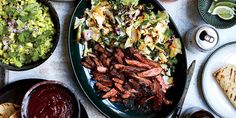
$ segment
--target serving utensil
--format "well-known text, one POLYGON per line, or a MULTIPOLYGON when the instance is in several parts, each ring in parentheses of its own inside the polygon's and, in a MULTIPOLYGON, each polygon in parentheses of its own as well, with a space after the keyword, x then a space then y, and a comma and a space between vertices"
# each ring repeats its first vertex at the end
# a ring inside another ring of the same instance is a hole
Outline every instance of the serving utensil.
POLYGON ((183 104, 188 90, 192 77, 195 67, 196 61, 195 59, 194 62, 193 60, 187 71, 187 78, 185 86, 184 91, 180 100, 172 116, 172 118, 180 118, 180 112, 181 114, 183 104))

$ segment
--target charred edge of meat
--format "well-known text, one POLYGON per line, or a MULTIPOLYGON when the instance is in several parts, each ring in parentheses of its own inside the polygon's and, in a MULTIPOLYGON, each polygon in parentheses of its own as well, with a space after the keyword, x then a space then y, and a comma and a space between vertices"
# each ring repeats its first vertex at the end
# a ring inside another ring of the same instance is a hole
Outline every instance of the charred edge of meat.
POLYGON ((112 80, 116 83, 123 84, 124 82, 124 81, 118 78, 112 78, 112 80))
POLYGON ((98 66, 103 66, 102 63, 99 59, 95 57, 91 57, 91 58, 97 67, 98 66))
POLYGON ((143 63, 139 61, 133 60, 126 58, 125 57, 125 61, 128 65, 140 67, 150 69, 152 68, 150 65, 143 63))
POLYGON ((125 91, 121 96, 122 98, 127 99, 131 97, 132 95, 132 93, 128 91, 125 91))
POLYGON ((108 70, 108 68, 103 66, 97 66, 97 71, 101 73, 106 73, 108 70))
POLYGON ((120 64, 115 64, 114 67, 121 72, 125 72, 129 74, 135 73, 139 72, 144 71, 147 69, 133 66, 128 66, 120 64))
POLYGON ((146 87, 151 87, 149 86, 153 83, 151 81, 145 78, 140 77, 134 74, 133 74, 130 76, 136 79, 140 81, 139 82, 144 84, 146 87))
POLYGON ((154 77, 160 74, 162 70, 162 68, 153 68, 148 70, 147 70, 137 74, 137 76, 142 77, 154 77))
POLYGON ((130 84, 131 82, 132 88, 135 88, 136 90, 140 89, 140 85, 137 81, 133 79, 129 79, 130 84))
POLYGON ((93 49, 101 53, 102 55, 104 53, 106 55, 111 56, 109 52, 99 44, 97 43, 95 44, 93 49))
POLYGON ((103 98, 107 98, 116 97, 118 95, 118 91, 114 88, 111 89, 111 90, 105 93, 102 97, 103 98))
POLYGON ((124 53, 123 53, 122 49, 118 48, 116 48, 115 51, 114 56, 115 56, 117 61, 121 64, 123 64, 124 53))
POLYGON ((102 54, 100 57, 100 59, 103 65, 107 67, 110 67, 111 61, 112 60, 108 57, 106 56, 108 55, 102 54))
POLYGON ((95 67, 95 63, 92 61, 91 57, 87 56, 89 57, 86 57, 82 58, 81 63, 84 67, 91 69, 93 69, 95 67))
POLYGON ((122 86, 122 84, 116 83, 114 84, 118 91, 119 90, 121 92, 125 92, 125 90, 122 86))
POLYGON ((125 79, 125 77, 123 73, 119 73, 117 70, 117 68, 116 70, 113 66, 111 69, 110 67, 110 73, 111 77, 116 77, 122 80, 123 82, 125 79))
POLYGON ((94 72, 92 73, 93 77, 92 78, 97 81, 104 85, 104 86, 111 87, 113 84, 112 79, 111 81, 107 75, 106 75, 94 72))
POLYGON ((128 52, 136 59, 140 61, 145 64, 147 64, 152 67, 160 67, 160 64, 157 62, 147 59, 142 55, 138 53, 138 51, 134 48, 133 47, 128 49, 130 50, 128 52))
POLYGON ((108 87, 103 85, 103 84, 99 82, 95 82, 97 83, 95 84, 98 90, 105 91, 103 92, 107 92, 112 89, 108 87))
POLYGON ((144 63, 150 65, 150 66, 159 68, 160 66, 160 64, 151 60, 146 59, 145 57, 138 53, 135 53, 133 54, 135 58, 144 63))

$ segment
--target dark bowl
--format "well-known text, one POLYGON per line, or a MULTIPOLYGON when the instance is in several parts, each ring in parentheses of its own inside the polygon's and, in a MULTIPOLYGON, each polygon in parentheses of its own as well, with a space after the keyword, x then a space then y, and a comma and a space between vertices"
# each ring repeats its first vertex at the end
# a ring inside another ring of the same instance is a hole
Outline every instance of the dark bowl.
MULTIPOLYGON (((41 95, 45 95, 45 92, 47 96, 42 98, 45 98, 43 101, 44 104, 45 102, 44 100, 46 99, 47 101, 49 98, 50 102, 48 103, 53 104, 55 101, 57 105, 62 102, 64 103, 63 101, 59 100, 61 102, 58 102, 58 99, 66 98, 67 99, 71 99, 66 103, 70 103, 72 106, 69 107, 73 114, 71 118, 80 118, 81 112, 80 107, 81 109, 80 104, 77 99, 74 93, 71 89, 71 88, 67 86, 63 83, 57 81, 53 81, 49 80, 51 81, 46 81, 40 82, 31 87, 27 92, 24 97, 22 101, 21 110, 21 117, 24 118, 28 118, 28 108, 31 103, 32 103, 36 105, 38 106, 34 108, 36 109, 41 107, 39 106, 42 104, 35 104, 37 102, 30 102, 35 99, 35 96, 37 96, 37 98, 41 95), (53 94, 51 90, 52 90, 56 91, 54 92, 53 94), (59 92, 59 94, 57 93, 54 93, 57 92, 59 92), (58 98, 56 101, 55 98, 58 98), (51 88, 52 88, 54 89, 48 89, 51 88), (39 92, 40 94, 36 93, 39 92), (55 88, 52 87, 57 87, 55 88), (51 97, 49 96, 52 95, 51 97)), ((59 108, 58 105, 57 108, 59 108)), ((36 101, 39 102, 41 101, 36 101)), ((48 105, 47 108, 49 107, 48 105)), ((68 106, 67 107, 68 109, 68 106)))
POLYGON ((40 82, 45 81, 44 79, 28 78, 30 79, 24 79, 13 82, 9 84, 8 84, 2 88, 0 90, 0 103, 10 102, 16 104, 21 105, 22 101, 23 98, 26 92, 34 85, 40 82))
MULTIPOLYGON (((199 13, 205 22, 217 28, 222 29, 229 28, 235 25, 236 23, 236 15, 233 19, 229 20, 224 20, 220 18, 216 15, 210 15, 212 14, 208 13, 208 9, 209 9, 213 0, 198 0, 198 9, 199 13)), ((234 0, 228 0, 234 2, 236 1, 234 0)))
POLYGON ((38 66, 44 62, 51 56, 55 49, 58 43, 60 34, 60 24, 57 12, 56 11, 50 2, 47 1, 49 0, 37 0, 37 2, 41 3, 49 8, 49 12, 51 17, 51 19, 53 22, 55 30, 55 34, 54 34, 52 42, 53 46, 50 50, 46 55, 46 58, 44 59, 39 59, 38 61, 26 64, 21 67, 17 67, 12 65, 5 64, 0 61, 0 66, 4 67, 6 69, 10 70, 19 71, 28 70, 38 66))

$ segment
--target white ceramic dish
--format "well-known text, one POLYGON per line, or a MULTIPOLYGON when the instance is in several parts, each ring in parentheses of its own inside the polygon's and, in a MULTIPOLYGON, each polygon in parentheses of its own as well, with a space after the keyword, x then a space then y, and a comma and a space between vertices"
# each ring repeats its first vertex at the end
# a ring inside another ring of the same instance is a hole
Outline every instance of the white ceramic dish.
POLYGON ((226 95, 223 92, 223 91, 215 79, 212 74, 217 70, 222 67, 227 65, 230 64, 236 65, 236 43, 231 43, 223 46, 214 52, 209 58, 207 62, 203 71, 202 78, 202 86, 203 94, 208 104, 212 109, 217 114, 222 117, 230 118, 236 116, 236 110, 230 102, 226 95))

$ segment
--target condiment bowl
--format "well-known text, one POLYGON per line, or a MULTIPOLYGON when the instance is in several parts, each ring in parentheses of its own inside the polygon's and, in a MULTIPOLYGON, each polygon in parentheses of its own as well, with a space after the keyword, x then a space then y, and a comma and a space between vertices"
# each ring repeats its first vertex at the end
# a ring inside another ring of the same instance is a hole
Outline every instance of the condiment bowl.
POLYGON ((71 89, 63 83, 56 81, 44 81, 36 84, 28 90, 24 97, 22 101, 21 110, 21 114, 22 118, 32 118, 30 117, 39 118, 45 117, 56 118, 79 118, 80 116, 80 105, 75 95, 71 89))

